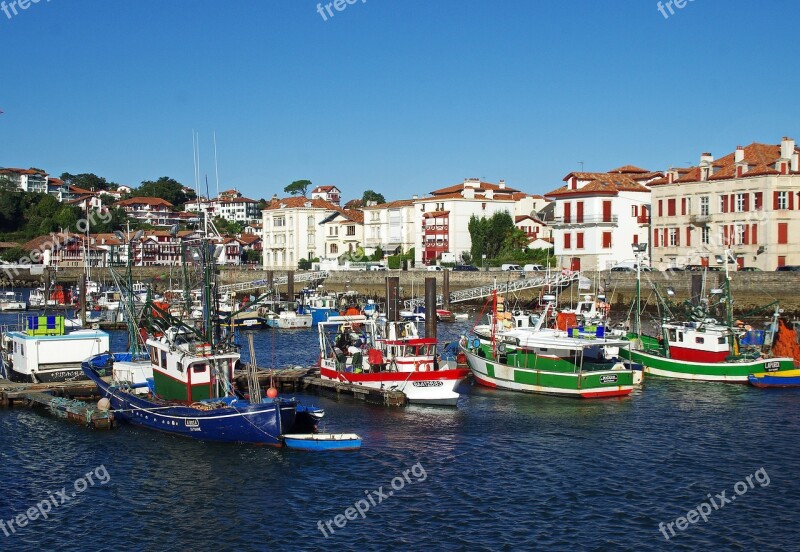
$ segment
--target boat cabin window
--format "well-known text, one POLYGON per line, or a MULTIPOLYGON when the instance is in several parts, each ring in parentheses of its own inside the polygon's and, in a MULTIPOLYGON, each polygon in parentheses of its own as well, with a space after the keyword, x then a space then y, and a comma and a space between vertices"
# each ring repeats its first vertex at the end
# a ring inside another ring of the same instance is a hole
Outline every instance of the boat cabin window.
POLYGON ((695 342, 698 344, 703 344, 704 342, 704 338, 699 336, 698 335, 695 339, 695 342))
POLYGON ((183 366, 181 362, 177 362, 176 365, 176 367, 179 372, 183 372, 183 366))
POLYGON ((24 344, 20 344, 20 353, 23 357, 25 354, 24 344))
POLYGON ((201 364, 196 364, 192 366, 193 370, 193 373, 202 373, 206 372, 207 366, 205 363, 199 363, 201 364))
POLYGON ((719 337, 718 339, 718 343, 721 344, 725 344, 727 341, 726 337, 719 337))
POLYGON ((668 337, 669 341, 673 342, 676 341, 676 330, 674 329, 669 329, 668 332, 668 337))
POLYGON ((677 336, 678 340, 678 341, 683 342, 684 340, 684 336, 683 332, 678 332, 677 336))
POLYGON ((167 368, 167 355, 166 351, 161 351, 160 360, 161 364, 159 365, 163 368, 167 368))

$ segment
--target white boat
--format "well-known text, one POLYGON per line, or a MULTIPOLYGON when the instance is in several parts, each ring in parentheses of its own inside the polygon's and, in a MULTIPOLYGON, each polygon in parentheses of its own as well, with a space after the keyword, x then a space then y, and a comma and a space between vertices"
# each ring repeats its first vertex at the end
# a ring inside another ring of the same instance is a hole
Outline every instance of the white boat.
POLYGON ((414 322, 381 322, 362 316, 336 316, 318 324, 320 349, 320 373, 322 378, 377 389, 397 390, 403 392, 410 402, 447 405, 456 405, 459 395, 454 389, 469 374, 469 370, 454 363, 438 361, 435 338, 420 338, 414 322))
POLYGON ((21 293, 12 291, 0 291, 0 311, 21 311, 27 309, 27 304, 24 300, 21 293))
POLYGON ((79 329, 68 331, 64 316, 25 316, 22 326, 4 331, 2 337, 2 376, 12 381, 37 383, 42 382, 60 382, 86 378, 81 368, 81 362, 90 357, 109 350, 109 335, 104 331, 93 329, 79 329))
POLYGON ((293 329, 310 328, 313 321, 313 317, 311 313, 304 314, 300 314, 295 311, 289 310, 284 310, 278 313, 272 312, 266 313, 266 324, 270 327, 278 329, 293 329))

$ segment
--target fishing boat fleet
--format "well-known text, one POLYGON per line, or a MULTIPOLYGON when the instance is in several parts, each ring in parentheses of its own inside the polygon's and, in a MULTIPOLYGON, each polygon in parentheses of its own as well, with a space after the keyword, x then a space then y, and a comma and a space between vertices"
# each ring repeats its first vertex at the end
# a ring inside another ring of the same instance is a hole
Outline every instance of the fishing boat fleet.
MULTIPOLYGON (((729 284, 711 293, 720 296, 725 315, 714 317, 715 307, 708 301, 694 306, 683 318, 667 308, 653 334, 645 333, 640 318, 638 285, 634 327, 611 327, 605 295, 587 295, 573 308, 559 308, 555 295, 542 295, 536 313, 509 307, 504 296, 494 291, 471 330, 444 351, 434 336, 421 336, 416 325, 425 310, 400 313, 399 320, 388 320, 374 299, 356 303, 351 297, 305 290, 295 302, 263 297, 234 298, 217 293, 214 270, 203 269, 204 284, 191 293, 181 290, 155 298, 147 288, 133 284, 131 278, 116 278, 117 291, 95 289, 91 293, 123 314, 129 329, 128 348, 111 353, 108 332, 73 324, 63 314, 21 315, 18 326, 2 328, 0 375, 14 382, 45 383, 90 379, 103 398, 97 407, 112 410, 116 419, 146 428, 200 440, 282 446, 307 450, 347 450, 359 448, 362 439, 354 433, 319 433, 318 424, 325 412, 290 397, 281 397, 272 385, 263 396, 250 332, 251 363, 242 364, 237 329, 263 325, 281 330, 317 327, 320 379, 370 390, 402 392, 411 404, 457 406, 462 384, 470 375, 478 385, 494 389, 586 399, 628 396, 650 376, 714 382, 749 383, 756 387, 800 387, 800 346, 775 307, 769 323, 762 331, 733 320, 729 284), (792 355, 780 346, 788 341, 794 346, 792 355)), ((202 241, 196 247, 203 266, 213 265, 213 257, 202 241)), ((453 320, 452 313, 437 310, 437 319, 453 320)))

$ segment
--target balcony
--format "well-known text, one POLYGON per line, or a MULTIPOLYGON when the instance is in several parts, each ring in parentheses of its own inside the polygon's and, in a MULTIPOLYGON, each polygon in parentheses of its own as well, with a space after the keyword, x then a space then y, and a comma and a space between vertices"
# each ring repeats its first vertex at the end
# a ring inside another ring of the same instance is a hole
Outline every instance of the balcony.
POLYGON ((576 227, 592 225, 593 226, 601 226, 605 225, 610 226, 616 226, 618 222, 618 215, 612 215, 606 216, 602 215, 584 215, 580 217, 576 216, 564 217, 555 217, 553 223, 554 228, 576 227))
POLYGON ((707 214, 703 215, 702 214, 698 215, 689 215, 689 221, 691 225, 698 226, 707 226, 711 219, 711 216, 707 214))

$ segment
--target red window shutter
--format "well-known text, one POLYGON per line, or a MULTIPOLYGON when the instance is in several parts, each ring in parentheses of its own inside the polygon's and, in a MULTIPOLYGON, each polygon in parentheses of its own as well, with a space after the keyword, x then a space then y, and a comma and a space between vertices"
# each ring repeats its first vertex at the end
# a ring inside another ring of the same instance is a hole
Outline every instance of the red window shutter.
POLYGON ((675 231, 675 244, 676 246, 680 246, 680 232, 679 228, 676 228, 675 231))
POLYGON ((565 233, 564 236, 564 249, 570 249, 571 247, 571 234, 569 233, 565 233))
POLYGON ((778 210, 779 208, 779 200, 778 198, 779 194, 776 190, 773 193, 773 210, 778 210))
POLYGON ((793 211, 794 207, 794 193, 790 191, 788 193, 787 191, 788 199, 788 209, 793 211))
POLYGON ((722 197, 721 202, 721 207, 722 213, 727 213, 728 209, 727 210, 728 205, 727 200, 727 196, 720 196, 722 197))
POLYGON ((778 256, 778 266, 785 266, 786 262, 786 257, 784 256, 778 256))
POLYGON ((580 224, 581 223, 583 222, 584 210, 584 202, 582 201, 578 201, 576 205, 576 222, 580 224))
POLYGON ((654 230, 653 235, 653 247, 655 248, 659 247, 658 231, 656 230, 654 230))
POLYGON ((686 246, 691 246, 691 227, 687 227, 686 230, 686 246))
POLYGON ((579 232, 576 236, 576 247, 581 250, 584 246, 584 234, 583 232, 579 232))
POLYGON ((758 210, 763 208, 762 197, 763 199, 763 193, 761 192, 756 192, 754 195, 754 210, 758 210))
POLYGON ((676 212, 676 199, 672 198, 673 199, 668 199, 668 211, 667 216, 675 216, 676 212))
POLYGON ((788 223, 783 223, 778 223, 778 244, 788 244, 788 223))
POLYGON ((633 217, 637 217, 638 215, 638 207, 637 205, 633 205, 632 208, 632 215, 633 217))
POLYGON ((658 202, 658 216, 661 217, 663 216, 663 202, 664 201, 660 200, 658 202))
POLYGON ((749 212, 749 203, 750 195, 749 193, 745 193, 744 196, 744 210, 745 212, 749 212))
POLYGON ((681 198, 681 215, 686 215, 686 210, 687 200, 684 196, 684 198, 681 198))
POLYGON ((611 246, 611 232, 603 232, 603 248, 610 248, 611 246))
POLYGON ((603 222, 611 222, 612 218, 611 211, 611 201, 603 201, 602 210, 603 208, 603 222))
POLYGON ((567 223, 571 222, 571 204, 569 203, 565 203, 564 206, 564 222, 567 223))
POLYGON ((744 228, 743 245, 749 245, 749 226, 745 225, 744 228))
POLYGON ((729 226, 725 225, 723 227, 723 245, 728 245, 728 227, 729 226))
POLYGON ((735 194, 731 194, 727 197, 729 197, 729 212, 735 212, 736 210, 736 206, 735 201, 736 199, 735 194))
POLYGON ((638 234, 634 234, 632 243, 634 244, 638 244, 639 243, 638 234))
POLYGON ((758 243, 757 236, 757 224, 752 224, 751 235, 753 245, 758 243))
POLYGON ((664 228, 662 231, 662 242, 664 246, 667 246, 669 244, 668 239, 668 229, 664 228))

